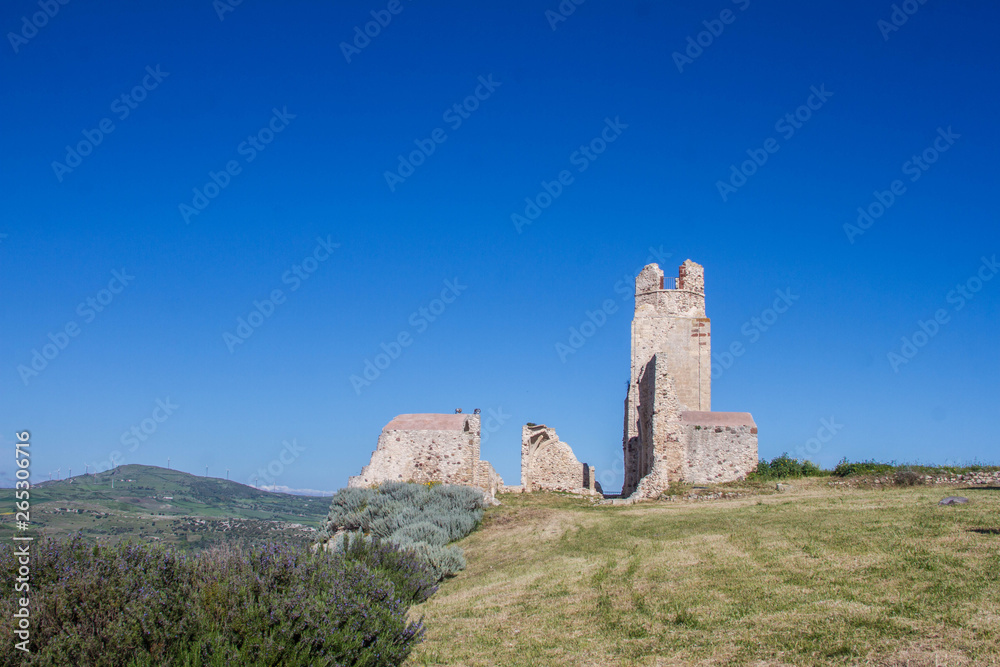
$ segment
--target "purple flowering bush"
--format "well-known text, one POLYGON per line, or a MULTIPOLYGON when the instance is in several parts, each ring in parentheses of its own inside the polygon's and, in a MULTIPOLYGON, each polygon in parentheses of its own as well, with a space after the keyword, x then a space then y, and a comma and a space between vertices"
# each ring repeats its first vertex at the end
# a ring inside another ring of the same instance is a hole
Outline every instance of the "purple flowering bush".
MULTIPOLYGON (((125 543, 115 546, 96 546, 77 537, 67 540, 44 540, 33 545, 31 568, 31 656, 15 649, 12 623, 0 623, 0 665, 248 665, 317 666, 350 665, 377 667, 401 664, 423 635, 422 622, 407 622, 408 607, 433 593, 433 577, 415 559, 388 546, 381 551, 369 549, 362 559, 278 543, 249 547, 219 547, 188 556, 154 545, 125 543)), ((18 564, 9 545, 0 546, 0 614, 10 620, 20 593, 13 591, 18 564)))
POLYGON ((398 596, 406 602, 417 604, 427 600, 437 589, 438 578, 435 572, 424 563, 420 557, 394 543, 372 539, 365 539, 360 536, 346 536, 341 545, 343 556, 350 560, 362 563, 371 570, 384 576, 391 581, 398 596))

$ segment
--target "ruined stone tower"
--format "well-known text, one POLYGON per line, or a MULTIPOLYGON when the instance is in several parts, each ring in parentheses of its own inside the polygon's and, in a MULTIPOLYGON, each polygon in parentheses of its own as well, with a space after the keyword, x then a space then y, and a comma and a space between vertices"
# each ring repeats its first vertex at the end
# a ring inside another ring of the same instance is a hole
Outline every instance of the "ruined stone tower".
POLYGON ((671 372, 682 410, 711 410, 711 372, 710 319, 706 317, 704 275, 704 267, 688 259, 680 266, 678 278, 665 278, 662 270, 655 264, 647 265, 636 279, 635 314, 632 324, 632 349, 631 384, 636 385, 641 371, 657 352, 667 353, 671 359, 671 372))
POLYGON ((711 413, 711 354, 710 321, 706 314, 704 268, 688 259, 679 267, 678 278, 666 277, 657 264, 648 264, 636 278, 635 313, 632 325, 632 352, 630 381, 626 397, 623 448, 625 471, 622 496, 630 496, 638 490, 640 495, 653 496, 666 488, 670 481, 682 480, 694 483, 730 481, 746 474, 757 464, 756 426, 748 413, 711 413))

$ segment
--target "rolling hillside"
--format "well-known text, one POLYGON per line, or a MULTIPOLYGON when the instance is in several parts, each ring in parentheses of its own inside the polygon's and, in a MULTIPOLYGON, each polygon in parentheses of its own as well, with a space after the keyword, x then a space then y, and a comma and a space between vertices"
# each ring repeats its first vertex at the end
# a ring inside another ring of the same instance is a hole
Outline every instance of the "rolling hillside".
MULTIPOLYGON (((327 514, 329 498, 272 493, 227 480, 202 477, 171 469, 131 464, 106 472, 37 484, 31 494, 31 528, 38 534, 60 536, 79 531, 87 538, 116 541, 132 536, 188 548, 201 548, 226 540, 282 539, 310 542, 327 514)), ((0 539, 8 539, 14 531, 14 489, 0 489, 0 539)))

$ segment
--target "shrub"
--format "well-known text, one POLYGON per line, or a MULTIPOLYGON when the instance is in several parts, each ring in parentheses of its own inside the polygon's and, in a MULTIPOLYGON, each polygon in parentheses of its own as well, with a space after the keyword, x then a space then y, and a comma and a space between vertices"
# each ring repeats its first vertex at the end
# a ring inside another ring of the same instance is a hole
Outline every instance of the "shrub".
POLYGON ((821 469, 815 464, 809 460, 801 461, 790 457, 786 452, 768 462, 761 458, 756 469, 747 476, 747 480, 767 481, 790 478, 813 477, 829 474, 821 469))
POLYGON ((426 564, 437 578, 441 579, 454 574, 466 567, 466 562, 462 551, 459 547, 438 546, 420 542, 404 543, 403 548, 417 555, 421 562, 426 564))
POLYGON ((449 533, 445 529, 427 521, 422 521, 404 526, 392 534, 392 540, 398 543, 407 542, 422 542, 430 545, 443 546, 449 542, 449 533))
POLYGON ((387 541, 397 545, 414 556, 440 578, 453 575, 466 566, 460 549, 446 545, 471 533, 481 521, 484 508, 484 498, 481 490, 461 485, 436 485, 390 482, 373 488, 352 488, 339 490, 331 500, 331 507, 321 539, 333 539, 334 550, 343 550, 345 539, 337 536, 344 532, 360 534, 349 537, 348 542, 367 539, 376 542, 387 541))
POLYGON ((397 509, 393 506, 385 506, 380 512, 373 512, 371 520, 360 528, 379 538, 389 538, 403 527, 422 521, 422 514, 418 508, 402 506, 397 509))
POLYGON ((829 475, 829 472, 823 470, 811 461, 807 460, 802 462, 801 468, 802 476, 805 477, 817 477, 829 475))
POLYGON ((415 604, 425 601, 437 590, 437 582, 439 578, 433 570, 411 553, 404 550, 396 544, 363 537, 360 533, 355 533, 353 539, 347 537, 342 547, 346 558, 362 563, 371 570, 382 575, 393 584, 396 594, 405 602, 415 604))
POLYGON ((801 464, 795 459, 789 457, 787 453, 784 453, 772 460, 769 466, 771 474, 776 478, 780 478, 801 477, 801 464))
POLYGON ((845 457, 838 464, 832 472, 833 476, 844 477, 855 475, 883 475, 891 473, 895 471, 897 467, 895 463, 882 463, 871 460, 854 463, 849 462, 845 457))
POLYGON ((764 459, 760 459, 756 468, 747 475, 747 480, 756 481, 765 481, 774 479, 768 461, 764 459))
POLYGON ((755 470, 747 476, 747 480, 767 481, 790 477, 812 477, 832 475, 839 477, 858 476, 892 476, 896 484, 907 485, 924 484, 923 475, 954 475, 973 472, 992 472, 1000 470, 1000 467, 975 463, 964 467, 921 465, 900 465, 894 462, 886 463, 871 460, 859 462, 849 462, 846 458, 842 459, 832 471, 825 471, 809 460, 800 461, 790 458, 787 453, 769 461, 761 459, 755 470))
MULTIPOLYGON (((14 650, 13 624, 2 623, 0 664, 73 665, 354 665, 387 666, 401 663, 423 635, 422 624, 406 622, 410 603, 429 595, 428 572, 411 557, 391 549, 372 552, 365 560, 272 543, 251 548, 221 547, 191 557, 154 545, 124 543, 113 547, 88 545, 78 537, 65 541, 46 540, 36 543, 32 553, 31 610, 32 616, 31 657, 14 650)), ((0 546, 0 613, 10 619, 14 611, 17 560, 8 544, 0 546)))
POLYGON ((460 539, 471 533, 481 521, 481 512, 467 512, 454 511, 449 513, 436 512, 427 514, 426 520, 445 531, 447 535, 446 543, 460 539))

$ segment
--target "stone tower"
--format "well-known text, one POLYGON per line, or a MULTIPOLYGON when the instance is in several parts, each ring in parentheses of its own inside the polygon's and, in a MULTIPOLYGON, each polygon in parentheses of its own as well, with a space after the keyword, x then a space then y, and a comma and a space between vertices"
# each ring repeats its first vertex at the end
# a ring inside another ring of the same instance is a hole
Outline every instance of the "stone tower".
POLYGON ((625 406, 625 419, 623 440, 625 475, 622 496, 628 496, 633 492, 641 479, 653 469, 653 448, 640 446, 640 379, 655 355, 660 355, 661 371, 669 374, 677 400, 676 412, 691 411, 707 412, 711 410, 711 368, 710 319, 706 317, 704 271, 702 266, 687 259, 679 268, 678 278, 666 278, 657 264, 647 265, 636 278, 635 297, 635 311, 631 334, 631 375, 625 406))

